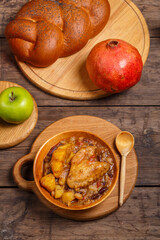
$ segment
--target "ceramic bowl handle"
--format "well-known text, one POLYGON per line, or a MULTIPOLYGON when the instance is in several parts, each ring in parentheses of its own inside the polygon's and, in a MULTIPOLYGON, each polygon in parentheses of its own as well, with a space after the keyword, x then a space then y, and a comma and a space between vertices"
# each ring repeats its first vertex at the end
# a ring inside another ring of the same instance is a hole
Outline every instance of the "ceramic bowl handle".
POLYGON ((26 155, 19 159, 15 164, 13 168, 13 176, 14 180, 19 187, 25 190, 29 191, 33 191, 33 186, 34 188, 35 183, 34 181, 30 181, 26 180, 22 177, 21 172, 22 167, 25 163, 30 162, 34 160, 34 154, 32 153, 30 153, 26 155))

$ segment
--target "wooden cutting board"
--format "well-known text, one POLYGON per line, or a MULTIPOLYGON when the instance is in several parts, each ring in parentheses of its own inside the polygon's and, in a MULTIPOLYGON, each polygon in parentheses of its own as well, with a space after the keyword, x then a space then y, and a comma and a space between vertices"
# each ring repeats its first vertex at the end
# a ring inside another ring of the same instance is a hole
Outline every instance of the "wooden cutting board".
MULTIPOLYGON (((34 103, 34 107, 33 111, 31 115, 27 120, 20 124, 12 124, 4 122, 1 118, 0 121, 0 149, 8 148, 16 145, 24 140, 30 135, 34 128, 37 122, 38 118, 38 112, 37 105, 34 99, 33 98, 34 103)), ((7 88, 15 86, 22 87, 22 86, 16 84, 11 82, 4 81, 0 81, 0 93, 7 88)))
MULTIPOLYGON (((32 145, 31 152, 23 157, 17 161, 16 165, 22 167, 23 163, 30 161, 34 158, 38 150, 43 143, 50 138, 59 133, 64 131, 73 130, 79 130, 88 131, 93 133, 97 135, 103 139, 113 148, 119 164, 120 166, 120 156, 115 146, 115 139, 117 135, 121 130, 117 127, 111 123, 103 119, 91 116, 71 116, 57 121, 49 126, 40 134, 32 145)), ((98 205, 92 208, 85 210, 77 211, 61 209, 61 208, 55 206, 46 200, 37 189, 35 183, 31 181, 27 181, 21 177, 17 176, 17 178, 14 173, 14 177, 18 185, 19 186, 26 190, 32 190, 44 204, 57 214, 64 217, 71 219, 84 221, 96 219, 104 216, 118 209, 119 183, 119 179, 113 191, 108 198, 98 205)), ((126 178, 124 196, 124 202, 128 199, 135 185, 137 177, 138 167, 138 162, 136 154, 134 148, 127 157, 126 168, 126 178)), ((21 172, 19 168, 19 174, 21 172)))
POLYGON ((144 18, 140 11, 132 1, 128 0, 109 0, 110 5, 111 9, 111 13, 109 21, 106 26, 101 33, 89 41, 83 49, 77 53, 71 56, 64 58, 58 59, 55 63, 50 66, 46 68, 39 68, 33 67, 28 64, 21 62, 16 59, 18 64, 22 71, 30 81, 43 90, 51 94, 68 99, 85 100, 100 98, 106 96, 106 93, 101 90, 95 86, 89 78, 86 69, 85 65, 87 57, 89 53, 95 44, 101 41, 108 39, 112 39, 116 38, 124 40, 130 43, 136 47, 139 51, 142 57, 144 64, 146 60, 148 55, 150 43, 148 28, 144 18))

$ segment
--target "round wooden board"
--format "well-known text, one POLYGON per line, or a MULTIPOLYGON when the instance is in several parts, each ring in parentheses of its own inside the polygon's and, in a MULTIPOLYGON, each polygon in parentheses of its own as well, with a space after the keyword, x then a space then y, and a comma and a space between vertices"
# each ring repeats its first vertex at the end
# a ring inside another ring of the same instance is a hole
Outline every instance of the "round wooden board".
POLYGON ((139 51, 142 57, 144 64, 146 60, 148 55, 150 43, 148 28, 144 18, 139 9, 129 0, 109 0, 111 8, 111 13, 109 21, 106 26, 101 33, 89 41, 83 49, 77 53, 71 56, 64 58, 58 59, 55 63, 50 66, 46 68, 37 68, 33 67, 28 64, 21 62, 16 59, 22 71, 30 81, 40 88, 49 93, 57 96, 69 99, 82 100, 86 100, 100 98, 106 96, 106 93, 99 89, 92 82, 89 78, 86 69, 85 65, 87 57, 89 53, 95 44, 101 41, 108 39, 113 39, 115 38, 124 40, 130 43, 136 47, 139 51))
MULTIPOLYGON (((17 125, 15 124, 11 124, 4 122, 1 118, 0 121, 0 149, 3 149, 11 147, 16 145, 26 139, 30 134, 34 128, 37 122, 38 118, 38 112, 37 105, 34 99, 33 98, 34 103, 34 107, 33 111, 31 115, 27 120, 22 123, 17 125)), ((15 86, 22 87, 22 86, 16 84, 11 82, 4 81, 0 81, 0 93, 7 88, 15 86)))
MULTIPOLYGON (((54 135, 61 132, 71 130, 82 130, 91 132, 97 135, 105 140, 115 151, 115 155, 117 156, 118 162, 120 165, 120 156, 117 151, 115 147, 115 139, 117 135, 121 130, 119 128, 103 119, 91 116, 85 116, 73 116, 61 119, 62 120, 57 121, 46 128, 37 138, 33 144, 30 155, 34 158, 38 150, 43 143, 54 135)), ((83 221, 96 219, 104 216, 114 211, 118 208, 119 183, 119 179, 113 191, 109 197, 104 201, 98 205, 94 207, 87 210, 76 211, 66 210, 60 208, 55 206, 44 199, 44 198, 37 189, 37 187, 32 188, 36 194, 41 200, 45 204, 50 207, 53 211, 59 215, 70 219, 79 220, 83 221)), ((124 197, 124 202, 129 197, 135 185, 137 177, 138 169, 138 162, 134 148, 127 157, 126 168, 126 177, 124 197)))

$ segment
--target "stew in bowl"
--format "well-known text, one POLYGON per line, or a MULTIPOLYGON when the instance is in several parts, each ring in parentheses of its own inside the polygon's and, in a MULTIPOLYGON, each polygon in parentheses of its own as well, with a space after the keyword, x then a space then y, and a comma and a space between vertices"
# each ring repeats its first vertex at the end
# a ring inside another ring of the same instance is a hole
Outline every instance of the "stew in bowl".
POLYGON ((118 166, 116 158, 110 146, 102 139, 92 133, 80 131, 70 131, 68 132, 64 132, 55 136, 47 141, 40 149, 35 158, 34 167, 35 181, 41 193, 46 198, 55 205, 66 209, 77 210, 87 209, 96 205, 103 201, 111 192, 116 184, 118 176, 118 166))

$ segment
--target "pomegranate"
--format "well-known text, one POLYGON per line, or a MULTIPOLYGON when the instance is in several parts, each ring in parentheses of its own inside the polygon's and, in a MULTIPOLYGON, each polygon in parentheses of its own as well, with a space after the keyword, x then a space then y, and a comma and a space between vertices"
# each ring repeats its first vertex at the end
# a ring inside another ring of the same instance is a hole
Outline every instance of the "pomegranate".
POLYGON ((108 93, 108 95, 121 92, 133 86, 140 80, 143 67, 142 59, 137 49, 130 44, 124 41, 117 39, 113 40, 109 39, 96 44, 89 54, 87 59, 86 66, 90 79, 99 87, 104 91, 108 93))

